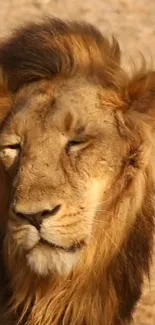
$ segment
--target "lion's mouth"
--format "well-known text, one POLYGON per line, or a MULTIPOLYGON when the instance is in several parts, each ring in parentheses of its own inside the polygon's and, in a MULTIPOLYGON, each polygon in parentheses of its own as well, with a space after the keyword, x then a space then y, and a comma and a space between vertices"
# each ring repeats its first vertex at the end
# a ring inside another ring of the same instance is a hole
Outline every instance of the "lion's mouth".
POLYGON ((57 245, 53 243, 51 243, 44 239, 41 239, 40 242, 41 243, 45 245, 47 245, 52 248, 55 249, 59 249, 65 251, 65 252, 74 253, 79 250, 80 250, 85 246, 85 242, 83 241, 81 241, 72 245, 68 247, 62 246, 57 245))

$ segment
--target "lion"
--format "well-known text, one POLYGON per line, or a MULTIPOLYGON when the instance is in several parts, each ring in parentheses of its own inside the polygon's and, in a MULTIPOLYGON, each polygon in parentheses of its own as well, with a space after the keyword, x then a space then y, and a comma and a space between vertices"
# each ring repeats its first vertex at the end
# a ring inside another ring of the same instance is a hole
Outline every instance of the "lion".
POLYGON ((133 312, 137 302, 140 298, 144 277, 149 274, 153 245, 154 219, 154 164, 155 152, 154 143, 155 73, 144 65, 130 76, 121 68, 121 51, 116 40, 109 41, 91 24, 64 21, 49 17, 45 21, 29 24, 17 30, 7 39, 0 43, 1 84, 0 95, 0 225, 1 232, 0 324, 44 325, 127 325, 131 321, 133 312))

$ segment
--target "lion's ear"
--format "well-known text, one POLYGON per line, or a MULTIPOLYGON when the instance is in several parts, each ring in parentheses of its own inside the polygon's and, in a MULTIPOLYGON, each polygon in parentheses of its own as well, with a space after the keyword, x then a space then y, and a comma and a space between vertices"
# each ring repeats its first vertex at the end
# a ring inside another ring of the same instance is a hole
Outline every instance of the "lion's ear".
POLYGON ((2 68, 0 66, 0 124, 1 124, 11 109, 12 103, 12 97, 10 93, 7 88, 7 82, 4 77, 2 68))
POLYGON ((155 71, 151 71, 146 73, 141 72, 137 73, 130 81, 128 87, 128 92, 130 107, 133 110, 143 114, 146 114, 151 117, 155 118, 155 71))

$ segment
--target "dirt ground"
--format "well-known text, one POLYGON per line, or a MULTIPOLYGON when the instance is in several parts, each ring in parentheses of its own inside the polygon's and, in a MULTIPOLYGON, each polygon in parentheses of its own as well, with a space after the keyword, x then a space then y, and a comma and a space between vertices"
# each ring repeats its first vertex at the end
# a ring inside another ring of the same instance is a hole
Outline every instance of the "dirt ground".
MULTIPOLYGON (((76 19, 81 19, 93 23, 100 28, 103 33, 107 35, 113 34, 119 41, 122 50, 124 55, 124 62, 127 67, 130 56, 134 57, 138 55, 140 50, 147 57, 148 61, 155 58, 155 0, 0 0, 0 27, 1 37, 5 36, 11 31, 13 27, 25 22, 37 20, 46 15, 53 15, 61 18, 76 19)), ((144 295, 142 301, 139 305, 135 317, 134 325, 155 325, 155 260, 153 269, 152 267, 151 281, 150 285, 146 284, 144 288, 144 295)))

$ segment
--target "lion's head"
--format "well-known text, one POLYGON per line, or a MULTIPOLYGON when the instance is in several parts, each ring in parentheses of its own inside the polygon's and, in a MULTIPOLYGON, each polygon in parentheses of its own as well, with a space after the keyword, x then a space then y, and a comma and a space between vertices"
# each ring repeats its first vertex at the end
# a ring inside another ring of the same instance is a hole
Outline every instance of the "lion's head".
POLYGON ((97 31, 91 26, 51 20, 40 25, 32 25, 20 30, 0 48, 0 62, 3 73, 1 96, 0 160, 2 185, 1 204, 1 230, 4 234, 3 247, 3 257, 10 281, 11 295, 17 313, 20 305, 25 306, 23 314, 29 318, 29 324, 76 324, 81 325, 100 324, 102 316, 105 325, 120 324, 128 318, 135 302, 139 296, 143 275, 148 269, 152 241, 154 209, 153 204, 153 194, 154 180, 153 169, 154 157, 153 132, 154 122, 153 118, 155 77, 153 72, 142 71, 130 78, 120 68, 120 52, 116 40, 111 44, 97 31), (128 293, 131 306, 127 307, 122 287, 127 284, 122 279, 128 283, 128 293), (51 304, 54 311, 50 313, 46 306, 51 304), (88 299, 88 306, 83 306, 85 297, 88 299), (90 314, 86 316, 87 307, 90 314), (90 315, 93 309, 94 316, 90 315), (30 294, 31 285, 33 289, 30 294))

